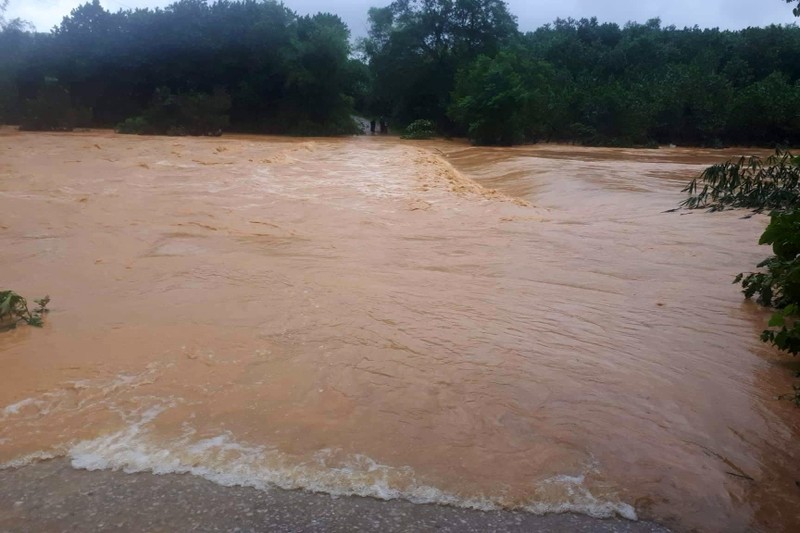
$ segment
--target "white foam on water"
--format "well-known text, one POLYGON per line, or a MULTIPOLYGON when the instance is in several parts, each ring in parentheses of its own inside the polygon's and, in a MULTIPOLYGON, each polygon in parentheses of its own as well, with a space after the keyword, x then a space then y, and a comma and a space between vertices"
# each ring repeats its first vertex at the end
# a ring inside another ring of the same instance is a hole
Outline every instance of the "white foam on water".
MULTIPOLYGON (((638 519, 634 507, 624 503, 594 496, 586 484, 585 475, 560 475, 533 484, 531 502, 510 504, 501 496, 464 497, 419 481, 414 470, 407 466, 393 467, 379 463, 364 455, 345 455, 339 450, 323 449, 305 460, 290 456, 270 446, 240 443, 228 432, 208 438, 198 438, 194 429, 186 422, 179 436, 166 440, 151 433, 152 423, 165 411, 182 402, 174 398, 138 397, 140 409, 130 411, 110 402, 105 406, 117 413, 125 424, 124 428, 89 440, 62 443, 52 448, 20 456, 0 465, 0 469, 15 468, 58 457, 67 457, 74 468, 90 470, 112 469, 131 473, 138 472, 192 474, 224 486, 247 486, 265 490, 275 487, 290 490, 300 489, 338 496, 362 496, 385 500, 400 499, 422 504, 433 503, 480 510, 517 509, 536 514, 573 512, 600 518, 619 516, 631 520, 638 519)), ((104 382, 71 382, 61 389, 18 401, 0 409, 0 420, 21 421, 50 414, 54 416, 105 400, 118 389, 131 390, 152 381, 156 366, 138 375, 123 374, 104 382)), ((14 439, 12 432, 4 436, 4 443, 14 439)), ((589 465, 587 472, 598 473, 595 466, 589 465)))
POLYGON ((32 398, 27 398, 5 407, 0 412, 2 413, 4 418, 13 415, 17 415, 24 407, 37 404, 39 400, 32 398))
POLYGON ((104 398, 119 390, 131 390, 145 384, 152 383, 153 376, 157 369, 157 365, 150 365, 146 371, 139 375, 119 374, 112 379, 104 382, 93 382, 89 380, 79 380, 66 382, 63 387, 52 391, 45 392, 37 396, 25 398, 0 409, 0 420, 13 418, 17 419, 38 418, 51 414, 56 414, 61 411, 78 409, 97 402, 98 399, 104 398), (64 405, 70 397, 75 399, 77 403, 64 405))
POLYGON ((35 397, 29 397, 7 406, 0 410, 0 420, 13 419, 35 419, 46 415, 50 413, 55 409, 66 399, 69 394, 68 390, 63 389, 53 392, 47 392, 35 397))
POLYGON ((300 489, 337 496, 361 496, 386 500, 401 499, 420 504, 439 504, 485 511, 512 508, 538 514, 573 512, 599 518, 622 517, 631 520, 638 520, 634 508, 624 503, 597 499, 584 484, 584 476, 556 476, 535 485, 535 494, 543 497, 522 506, 511 506, 504 504, 502 497, 486 497, 466 498, 419 482, 412 468, 383 465, 364 455, 349 455, 342 460, 336 450, 321 450, 308 461, 299 461, 269 446, 244 444, 236 441, 229 432, 209 438, 196 439, 193 430, 185 425, 183 435, 165 443, 155 440, 146 426, 170 406, 161 404, 141 411, 138 419, 120 431, 72 445, 66 454, 74 468, 90 470, 120 470, 127 473, 148 472, 155 474, 192 474, 224 486, 245 486, 265 490, 275 487, 288 490, 300 489))
POLYGON ((587 515, 596 518, 608 518, 617 516, 634 521, 639 519, 635 510, 631 505, 620 502, 604 501, 597 499, 585 485, 585 475, 574 476, 560 475, 546 479, 537 485, 538 490, 555 491, 563 494, 563 501, 557 504, 549 503, 544 504, 538 502, 526 505, 524 509, 535 514, 556 513, 577 513, 587 515))
POLYGON ((60 457, 63 457, 63 453, 43 451, 39 451, 21 456, 4 463, 0 463, 0 470, 8 469, 19 468, 35 463, 53 459, 60 457))

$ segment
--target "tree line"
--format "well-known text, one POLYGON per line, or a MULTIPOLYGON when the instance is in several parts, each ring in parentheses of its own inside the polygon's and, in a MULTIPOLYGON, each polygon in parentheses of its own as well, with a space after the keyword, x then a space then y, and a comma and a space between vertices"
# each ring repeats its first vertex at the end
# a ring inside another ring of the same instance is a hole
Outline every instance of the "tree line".
POLYGON ((87 125, 135 129, 143 126, 148 133, 210 133, 226 128, 252 132, 298 134, 339 134, 352 132, 353 97, 366 75, 363 65, 351 57, 348 28, 339 17, 328 14, 301 17, 276 1, 181 0, 163 9, 134 9, 110 13, 94 0, 74 9, 51 33, 32 33, 20 24, 7 24, 0 33, 0 119, 32 129, 57 129, 87 125))
POLYGON ((18 22, 6 23, 0 32, 0 121, 35 129, 67 129, 74 125, 117 127, 121 131, 145 133, 212 134, 225 130, 295 134, 344 134, 356 131, 351 115, 386 116, 394 125, 429 120, 442 135, 467 136, 477 143, 507 145, 521 142, 556 141, 615 146, 674 144, 717 146, 728 144, 776 145, 800 142, 800 30, 795 25, 733 30, 663 27, 658 19, 621 26, 593 19, 560 20, 523 34, 503 0, 397 0, 386 7, 369 9, 369 35, 352 44, 347 26, 334 14, 300 16, 273 0, 181 0, 165 8, 107 11, 95 0, 77 8, 49 33, 34 33, 18 22))
POLYGON ((435 121, 440 129, 457 135, 466 134, 480 144, 509 144, 522 141, 553 140, 608 145, 640 145, 664 143, 703 145, 796 143, 800 137, 800 28, 783 26, 729 31, 711 29, 663 27, 657 19, 642 24, 630 23, 622 27, 593 19, 561 20, 522 35, 501 0, 403 0, 370 12, 370 33, 363 46, 374 80, 371 104, 403 122, 425 117, 435 121))

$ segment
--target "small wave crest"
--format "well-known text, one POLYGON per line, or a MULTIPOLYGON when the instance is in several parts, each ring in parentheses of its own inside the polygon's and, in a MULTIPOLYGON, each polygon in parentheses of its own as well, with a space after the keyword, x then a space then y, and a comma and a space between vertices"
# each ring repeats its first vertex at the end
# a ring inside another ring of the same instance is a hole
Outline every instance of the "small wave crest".
POLYGON ((487 188, 465 175, 456 168, 444 157, 429 151, 419 149, 415 161, 422 169, 418 176, 424 191, 433 186, 445 187, 455 194, 463 196, 477 196, 490 200, 510 201, 520 206, 529 207, 529 203, 525 199, 509 196, 495 189, 487 188))

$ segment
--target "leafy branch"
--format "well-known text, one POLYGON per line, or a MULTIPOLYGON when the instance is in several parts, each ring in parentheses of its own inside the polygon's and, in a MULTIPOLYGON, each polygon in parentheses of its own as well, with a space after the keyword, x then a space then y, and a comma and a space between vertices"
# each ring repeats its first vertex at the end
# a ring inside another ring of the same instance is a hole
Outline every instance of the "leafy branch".
MULTIPOLYGON (((713 211, 729 208, 748 208, 758 212, 769 209, 772 219, 759 240, 760 245, 771 245, 774 254, 757 265, 760 271, 738 274, 732 283, 741 284, 744 296, 774 310, 767 327, 760 335, 761 340, 793 355, 800 355, 800 208, 800 160, 789 153, 778 150, 774 155, 764 159, 755 156, 710 167, 683 190, 692 195, 680 205, 691 209, 709 208, 713 211)), ((793 392, 782 397, 791 399, 800 407, 800 386, 795 386, 793 392)))
POLYGON ((764 271, 740 274, 734 279, 734 283, 741 283, 746 298, 755 298, 758 303, 776 309, 769 322, 768 327, 761 335, 762 341, 770 343, 779 349, 795 355, 800 352, 800 282, 800 209, 783 213, 778 212, 773 214, 770 223, 761 237, 759 244, 771 244, 775 255, 759 263, 758 267, 764 271))
POLYGON ((43 327, 43 315, 50 311, 46 307, 50 301, 49 295, 33 301, 38 305, 31 311, 25 298, 13 291, 9 290, 2 290, 0 293, 0 328, 15 328, 19 322, 24 322, 35 327, 43 327))
POLYGON ((759 212, 766 210, 785 210, 800 204, 800 157, 796 157, 787 151, 777 150, 775 154, 766 158, 755 156, 743 157, 738 160, 711 166, 681 191, 690 195, 680 206, 690 209, 709 208, 712 212, 731 208, 747 208, 759 212))

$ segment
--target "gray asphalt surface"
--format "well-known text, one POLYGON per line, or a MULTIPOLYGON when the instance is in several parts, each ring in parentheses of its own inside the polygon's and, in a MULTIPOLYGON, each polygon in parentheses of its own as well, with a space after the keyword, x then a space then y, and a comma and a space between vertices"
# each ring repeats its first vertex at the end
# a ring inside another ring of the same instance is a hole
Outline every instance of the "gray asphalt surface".
POLYGON ((564 514, 540 516, 514 512, 485 512, 434 505, 421 505, 400 501, 384 501, 355 497, 332 497, 327 495, 277 489, 265 491, 241 487, 224 487, 190 475, 127 474, 110 471, 87 472, 73 469, 66 460, 53 460, 15 469, 0 470, 0 532, 92 531, 203 532, 460 532, 571 532, 613 533, 668 532, 666 528, 647 522, 632 522, 620 519, 598 520, 579 515, 564 514))

